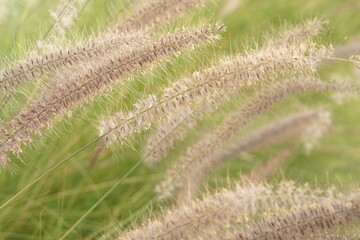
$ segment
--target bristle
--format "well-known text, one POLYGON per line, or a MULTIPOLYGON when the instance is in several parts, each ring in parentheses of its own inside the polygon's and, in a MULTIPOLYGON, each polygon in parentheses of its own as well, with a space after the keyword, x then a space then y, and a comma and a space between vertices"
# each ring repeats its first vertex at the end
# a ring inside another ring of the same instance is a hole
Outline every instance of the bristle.
POLYGON ((358 91, 351 87, 329 83, 325 83, 313 78, 298 78, 276 83, 272 85, 267 89, 248 101, 245 105, 228 116, 213 132, 205 134, 194 145, 189 147, 187 151, 179 160, 179 162, 171 167, 166 174, 166 179, 156 187, 160 199, 165 198, 170 196, 172 192, 178 188, 183 188, 190 184, 197 184, 202 177, 204 173, 208 172, 215 156, 221 152, 225 144, 229 142, 235 135, 257 116, 263 113, 285 97, 303 92, 334 91, 358 91))
POLYGON ((319 203, 306 205, 299 210, 293 212, 280 215, 276 215, 270 220, 258 223, 237 233, 235 237, 228 239, 241 240, 279 240, 283 239, 304 240, 315 239, 325 232, 333 231, 338 232, 341 227, 346 227, 352 223, 360 221, 360 196, 359 193, 336 199, 329 199, 319 203))
MULTIPOLYGON (((132 134, 143 130, 150 126, 154 119, 159 117, 166 112, 177 107, 178 103, 168 101, 163 99, 157 100, 153 94, 144 99, 140 99, 135 105, 135 111, 126 112, 120 111, 109 118, 102 121, 99 127, 99 135, 106 135, 106 142, 108 145, 118 141, 120 141, 132 134)), ((202 40, 202 41, 211 42, 219 38, 218 34, 224 29, 222 25, 217 24, 213 27, 202 28, 191 33, 188 33, 189 36, 196 35, 191 38, 196 42, 202 40)), ((182 38, 179 34, 176 38, 182 38)), ((190 39, 189 40, 189 44, 191 44, 190 39)))
POLYGON ((62 69, 73 67, 88 61, 94 61, 99 57, 112 51, 120 49, 124 52, 130 51, 132 48, 140 47, 146 38, 143 33, 130 33, 132 34, 125 35, 115 34, 103 36, 92 40, 85 41, 67 49, 59 49, 39 55, 17 63, 10 67, 3 70, 0 76, 0 89, 7 91, 17 87, 20 83, 29 81, 47 73, 62 69))
MULTIPOLYGON (((217 156, 217 160, 213 158, 214 168, 225 160, 230 159, 239 155, 245 151, 250 151, 262 147, 276 144, 279 142, 284 142, 294 138, 304 139, 306 144, 308 136, 306 136, 308 127, 311 126, 320 120, 320 123, 323 115, 329 116, 329 112, 322 110, 309 110, 297 114, 291 115, 285 118, 267 124, 259 128, 254 130, 242 137, 223 149, 222 153, 217 156)), ((324 130, 325 126, 320 127, 324 130)))
MULTIPOLYGON (((186 78, 174 83, 168 88, 164 90, 163 97, 153 103, 151 107, 147 108, 143 108, 139 111, 124 113, 117 113, 122 116, 129 115, 125 119, 113 117, 103 121, 99 129, 101 129, 100 134, 107 134, 108 144, 122 140, 134 132, 139 132, 148 127, 157 118, 163 115, 168 115, 179 107, 200 101, 206 98, 211 100, 211 96, 218 96, 218 94, 228 96, 249 85, 256 84, 263 81, 285 75, 289 73, 298 74, 309 71, 314 71, 317 61, 329 55, 329 49, 322 46, 315 46, 311 44, 296 47, 291 46, 276 48, 268 48, 231 59, 222 62, 217 66, 207 69, 202 72, 195 72, 191 78, 186 78)), ((146 101, 147 100, 140 100, 139 104, 146 101)))
POLYGON ((54 10, 50 11, 50 15, 53 21, 52 26, 45 35, 43 40, 39 40, 37 43, 38 51, 45 52, 51 50, 56 46, 61 45, 66 39, 66 33, 69 28, 73 25, 80 12, 80 10, 85 2, 84 0, 74 0, 70 1, 66 0, 59 0, 59 2, 54 10))
POLYGON ((260 182, 265 181, 269 178, 273 176, 282 167, 286 160, 291 154, 293 152, 291 148, 289 148, 278 152, 275 156, 271 157, 264 162, 256 165, 247 176, 250 182, 260 182))
POLYGON ((198 103, 194 104, 196 106, 190 106, 184 105, 176 109, 168 116, 164 120, 159 122, 157 129, 149 138, 143 155, 144 163, 151 167, 163 157, 165 156, 168 151, 174 147, 175 142, 183 139, 186 135, 190 129, 194 128, 197 122, 197 119, 202 119, 203 116, 215 110, 225 101, 226 97, 225 95, 220 95, 216 97, 214 92, 210 98, 198 103))
POLYGON ((314 147, 316 143, 324 134, 328 130, 332 123, 331 116, 329 112, 323 111, 318 115, 317 119, 310 124, 306 126, 303 133, 301 135, 301 139, 305 146, 305 150, 309 153, 314 147))
POLYGON ((355 67, 358 69, 360 69, 360 55, 353 55, 352 57, 351 55, 350 62, 354 63, 355 67))
MULTIPOLYGON (((198 29, 170 34, 154 42, 138 48, 128 53, 118 53, 112 58, 102 63, 98 66, 91 65, 82 69, 80 68, 77 73, 71 75, 64 73, 71 77, 65 81, 54 81, 59 83, 43 91, 33 103, 25 108, 21 113, 5 126, 0 147, 1 151, 10 151, 18 154, 21 150, 20 144, 31 141, 31 132, 41 134, 41 130, 52 125, 54 120, 58 119, 63 117, 65 113, 69 113, 78 105, 91 100, 95 96, 110 88, 116 84, 121 83, 121 80, 131 74, 184 49, 206 42, 211 42, 215 39, 219 38, 218 32, 222 30, 222 25, 216 25, 212 27, 203 27, 198 29)), ((137 109, 141 109, 140 105, 137 109)), ((132 129, 127 130, 132 131, 132 129)))
MULTIPOLYGON (((295 138, 302 138, 306 133, 305 129, 317 122, 324 113, 328 115, 326 111, 320 110, 310 110, 298 114, 292 115, 283 119, 269 123, 251 132, 230 144, 226 144, 222 149, 215 154, 197 170, 196 178, 192 178, 186 186, 183 191, 178 194, 180 199, 185 195, 192 198, 196 195, 201 179, 213 169, 215 169, 226 161, 238 156, 242 153, 266 146, 269 146, 295 138), (189 193, 192 193, 192 197, 189 193)), ((257 166, 261 169, 260 170, 254 169, 253 172, 259 177, 266 177, 265 175, 275 171, 279 167, 281 166, 282 159, 287 155, 280 152, 280 156, 269 160, 269 163, 261 164, 257 166), (264 170, 264 174, 256 174, 257 172, 264 170)), ((325 126, 320 128, 325 130, 325 126)), ((284 152, 288 152, 285 149, 284 152)))
POLYGON ((326 22, 317 18, 313 18, 315 19, 308 20, 305 22, 286 31, 280 33, 280 36, 274 39, 270 39, 268 43, 269 45, 276 46, 280 46, 289 44, 293 44, 293 45, 302 43, 303 41, 307 40, 312 37, 317 35, 323 30, 323 26, 324 26, 326 22))
POLYGON ((122 32, 126 32, 143 29, 144 30, 154 27, 159 24, 162 24, 170 20, 178 17, 182 15, 186 12, 196 7, 199 7, 209 0, 151 0, 139 5, 129 14, 123 18, 119 20, 115 27, 118 31, 122 32))
POLYGON ((265 184, 256 185, 248 184, 245 186, 240 185, 233 190, 223 190, 201 201, 193 201, 192 203, 184 205, 165 214, 157 220, 147 223, 117 239, 139 240, 144 239, 161 239, 165 240, 188 239, 193 239, 198 238, 207 239, 206 236, 217 231, 223 231, 230 227, 230 224, 237 220, 244 219, 262 210, 278 209, 282 207, 321 201, 324 197, 321 194, 317 195, 306 187, 296 187, 291 183, 283 182, 277 187, 272 187, 265 184))
POLYGON ((160 123, 157 128, 155 133, 151 135, 147 142, 143 155, 144 163, 151 167, 163 157, 165 156, 166 152, 174 146, 174 141, 182 138, 185 134, 187 129, 193 127, 196 123, 193 114, 194 111, 189 107, 184 106, 178 109, 168 117, 167 121, 160 123))

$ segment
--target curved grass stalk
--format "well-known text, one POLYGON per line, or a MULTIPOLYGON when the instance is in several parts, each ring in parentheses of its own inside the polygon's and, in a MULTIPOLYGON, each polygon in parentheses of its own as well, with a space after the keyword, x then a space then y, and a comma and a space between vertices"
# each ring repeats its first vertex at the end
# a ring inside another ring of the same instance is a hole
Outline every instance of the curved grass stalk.
POLYGON ((66 163, 67 162, 85 149, 94 144, 102 138, 104 136, 100 136, 82 147, 69 156, 52 167, 36 178, 30 183, 23 188, 18 192, 10 198, 0 205, 0 211, 6 207, 12 202, 18 198, 30 188, 46 176, 51 173, 59 167, 66 163))
POLYGON ((217 25, 213 27, 204 27, 191 31, 187 31, 166 36, 155 42, 146 46, 120 56, 116 56, 93 70, 92 68, 86 68, 73 76, 69 80, 64 83, 61 82, 48 90, 43 91, 36 101, 25 109, 2 129, 3 131, 2 141, 0 145, 2 158, 4 158, 4 151, 10 151, 16 153, 21 152, 21 144, 31 141, 31 132, 41 134, 41 130, 52 126, 55 117, 61 119, 65 113, 69 113, 74 108, 80 104, 90 100, 96 95, 110 88, 121 79, 133 72, 188 47, 195 46, 202 42, 212 42, 220 37, 217 34, 223 30, 222 25, 217 25))
POLYGON ((133 230, 118 237, 117 239, 131 240, 154 239, 162 239, 166 240, 175 239, 189 239, 200 238, 207 239, 212 232, 217 231, 221 232, 227 229, 233 221, 244 219, 253 215, 262 210, 279 209, 282 207, 312 202, 319 202, 325 197, 311 193, 308 188, 297 187, 290 183, 283 182, 277 187, 272 187, 265 184, 254 184, 248 183, 244 185, 238 185, 235 189, 231 190, 224 189, 213 195, 200 200, 185 204, 167 212, 159 218, 148 222, 133 230))
POLYGON ((151 28, 169 21, 182 15, 187 11, 194 8, 198 7, 202 5, 209 0, 151 0, 139 5, 129 14, 123 18, 119 20, 114 28, 118 31, 123 32, 129 32, 134 30, 147 29, 151 28))
POLYGON ((99 130, 99 135, 108 132, 107 143, 109 145, 115 142, 120 141, 132 134, 146 129, 162 115, 167 115, 179 108, 193 103, 205 98, 210 98, 216 95, 215 92, 227 95, 249 85, 259 84, 267 79, 275 78, 280 76, 284 76, 290 73, 297 74, 303 73, 308 71, 313 72, 316 64, 320 59, 329 56, 329 50, 322 46, 314 46, 310 44, 309 46, 284 46, 277 48, 266 48, 259 51, 254 51, 242 56, 222 61, 219 65, 193 74, 192 78, 186 78, 174 83, 164 91, 163 95, 158 101, 149 95, 151 102, 145 99, 141 100, 137 103, 138 107, 133 111, 127 113, 119 112, 100 123, 99 130))
POLYGON ((106 53, 108 54, 117 49, 120 48, 125 52, 140 46, 145 43, 144 33, 133 33, 125 35, 115 33, 106 35, 80 43, 67 49, 57 49, 43 54, 39 56, 33 57, 15 64, 9 68, 3 69, 0 79, 0 88, 4 91, 11 91, 16 88, 19 84, 57 70, 78 66, 79 63, 85 63, 91 60, 93 61, 106 53))
POLYGON ((360 194, 351 194, 341 198, 330 199, 313 205, 305 205, 299 210, 284 214, 279 215, 275 215, 272 219, 258 223, 237 233, 235 237, 231 237, 228 239, 241 240, 254 240, 277 239, 292 239, 296 240, 309 239, 313 239, 320 236, 325 232, 332 231, 338 232, 340 227, 346 227, 350 224, 360 220, 360 194))
POLYGON ((283 82, 279 82, 274 84, 267 89, 248 101, 244 106, 241 106, 239 110, 235 111, 226 118, 221 125, 217 127, 214 131, 201 137, 198 142, 188 148, 186 152, 179 160, 179 162, 171 167, 166 174, 166 179, 155 188, 159 195, 159 199, 168 198, 178 188, 183 188, 190 184, 197 183, 202 178, 203 174, 212 166, 213 158, 222 152, 223 147, 242 129, 257 116, 261 114, 270 108, 279 101, 288 96, 303 92, 336 91, 347 91, 352 92, 357 91, 355 88, 322 82, 316 79, 304 79, 290 80, 283 82))

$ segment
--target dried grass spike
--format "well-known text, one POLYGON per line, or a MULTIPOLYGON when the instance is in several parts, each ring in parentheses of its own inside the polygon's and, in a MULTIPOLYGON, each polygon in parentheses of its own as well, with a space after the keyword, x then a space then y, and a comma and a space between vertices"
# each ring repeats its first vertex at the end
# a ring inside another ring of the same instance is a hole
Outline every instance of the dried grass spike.
POLYGON ((64 50, 62 49, 56 49, 46 53, 19 62, 10 67, 3 70, 0 75, 0 89, 7 91, 16 88, 20 83, 29 81, 47 73, 55 71, 59 69, 70 68, 88 61, 94 61, 105 54, 108 54, 119 49, 124 52, 129 51, 134 48, 139 47, 144 44, 147 37, 142 33, 131 33, 126 35, 110 34, 94 39, 79 43, 77 45, 64 50))
POLYGON ((143 155, 144 163, 151 167, 153 167, 167 152, 170 149, 174 146, 174 141, 181 139, 184 134, 185 134, 187 129, 193 127, 196 123, 193 114, 194 111, 189 107, 185 107, 179 108, 177 111, 170 115, 166 121, 159 124, 154 134, 151 135, 147 142, 143 155))
MULTIPOLYGON (((93 99, 93 97, 109 89, 126 77, 130 74, 143 69, 184 49, 195 46, 201 43, 209 43, 219 38, 219 34, 223 29, 222 24, 209 27, 203 27, 192 30, 170 34, 158 40, 126 53, 118 53, 109 60, 97 65, 78 70, 78 74, 74 74, 65 83, 61 82, 44 90, 34 102, 25 108, 22 112, 3 128, 4 135, 1 138, 0 148, 4 151, 10 151, 16 153, 21 152, 21 143, 31 142, 31 132, 41 134, 42 129, 51 127, 54 121, 62 118, 66 113, 70 113, 77 106, 93 99)), ((116 134, 117 127, 114 123, 115 118, 105 123, 102 130, 107 134, 111 133, 116 134)), ((143 128, 148 120, 147 118, 137 118, 136 127, 140 124, 143 128)), ((111 135, 107 135, 108 139, 113 139, 111 135)), ((129 129, 125 125, 123 128, 129 129)))
POLYGON ((312 191, 307 187, 296 187, 293 183, 285 182, 281 182, 278 187, 272 187, 265 184, 254 185, 249 183, 245 186, 239 185, 233 190, 222 190, 215 194, 200 201, 193 201, 168 212, 156 220, 146 223, 123 236, 119 236, 119 239, 133 240, 152 239, 174 240, 187 239, 208 239, 213 232, 222 232, 226 230, 235 222, 255 214, 262 210, 279 209, 283 207, 307 203, 319 202, 325 197, 321 194, 316 194, 316 191, 312 191))
POLYGON ((223 162, 227 160, 237 156, 244 152, 249 151, 256 150, 263 147, 276 144, 282 142, 290 140, 296 138, 302 139, 306 132, 307 127, 312 125, 320 119, 324 115, 328 116, 331 114, 329 112, 322 110, 309 110, 297 114, 291 115, 285 118, 272 122, 252 131, 239 139, 235 141, 223 150, 217 157, 213 159, 213 168, 219 165, 223 162))
POLYGON ((125 123, 125 126, 137 121, 137 118, 143 118, 141 115, 149 116, 148 122, 161 115, 167 115, 181 107, 206 99, 210 100, 215 97, 221 95, 228 96, 249 85, 258 83, 265 80, 285 75, 291 73, 301 73, 314 70, 316 63, 322 58, 329 55, 329 49, 322 46, 316 46, 312 45, 305 45, 298 47, 290 46, 278 48, 269 48, 232 59, 228 59, 224 61, 218 66, 207 69, 202 72, 195 72, 191 78, 186 78, 174 83, 169 87, 165 89, 163 95, 153 107, 146 109, 132 118, 125 122, 115 123, 114 128, 109 125, 103 124, 100 128, 110 135, 108 139, 114 139, 121 141, 122 134, 118 133, 125 123))
POLYGON ((280 36, 278 37, 274 40, 270 40, 269 45, 276 46, 280 46, 288 44, 299 44, 304 41, 312 37, 317 35, 323 30, 323 26, 328 22, 318 19, 319 18, 313 18, 315 19, 308 20, 298 26, 293 27, 286 31, 280 33, 280 36))
POLYGON ((60 45, 65 41, 66 37, 66 32, 74 23, 74 22, 79 15, 80 11, 84 6, 87 2, 84 0, 70 0, 72 1, 64 0, 59 0, 59 3, 53 11, 50 11, 50 15, 53 21, 53 24, 44 37, 44 40, 37 41, 37 45, 40 51, 43 52, 51 50, 56 46, 60 45))
MULTIPOLYGON (((253 119, 267 110, 284 98, 302 92, 335 91, 339 91, 358 92, 358 90, 352 87, 329 83, 325 83, 313 78, 299 78, 273 84, 268 88, 250 100, 238 110, 229 115, 214 131, 201 137, 198 142, 188 148, 185 154, 179 160, 179 162, 174 165, 167 171, 165 180, 156 187, 156 191, 161 199, 169 197, 176 188, 183 188, 190 186, 197 185, 204 175, 210 170, 213 165, 214 159, 217 159, 217 155, 221 153, 227 143, 242 129, 253 119)), ((188 191, 185 188, 184 193, 188 191)))
POLYGON ((138 6, 128 15, 124 18, 119 20, 116 26, 116 29, 121 32, 129 32, 134 30, 147 29, 154 27, 159 24, 161 24, 182 15, 187 11, 193 8, 200 6, 210 0, 153 0, 144 3, 138 6))
POLYGON ((317 141, 323 136, 325 132, 327 132, 332 123, 331 116, 330 112, 323 111, 318 115, 317 119, 307 126, 306 127, 301 135, 301 139, 305 146, 305 150, 309 153, 314 147, 317 141))
POLYGON ((291 154, 294 151, 290 148, 278 152, 276 155, 266 160, 266 161, 255 166, 248 175, 248 179, 253 182, 260 182, 265 181, 276 173, 282 167, 286 160, 291 154))
POLYGON ((288 239, 300 240, 309 239, 315 239, 320 236, 325 232, 329 232, 331 231, 338 232, 341 227, 347 227, 352 223, 360 221, 360 195, 357 193, 342 198, 334 199, 328 199, 323 202, 311 205, 305 205, 302 209, 289 213, 275 216, 270 220, 258 223, 241 232, 236 234, 237 236, 229 239, 244 240, 260 240, 275 239, 273 240, 288 239))

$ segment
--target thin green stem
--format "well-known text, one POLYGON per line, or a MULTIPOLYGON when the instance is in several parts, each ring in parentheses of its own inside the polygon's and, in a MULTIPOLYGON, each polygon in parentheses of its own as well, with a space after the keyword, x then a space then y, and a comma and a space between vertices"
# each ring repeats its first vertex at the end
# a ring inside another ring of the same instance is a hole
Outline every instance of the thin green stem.
MULTIPOLYGON (((68 2, 62 10, 59 17, 60 19, 58 20, 61 20, 68 7, 69 7, 73 0, 69 0, 68 2)), ((43 38, 43 40, 45 40, 51 32, 55 26, 56 23, 54 21, 53 24, 52 24, 44 35, 43 38)))
POLYGON ((38 182, 50 173, 74 157, 82 151, 93 144, 100 140, 103 136, 101 136, 99 137, 85 145, 63 160, 55 165, 39 176, 34 180, 26 186, 13 196, 5 202, 0 206, 0 210, 4 209, 7 206, 25 192, 36 183, 38 182))
POLYGON ((124 181, 126 177, 130 175, 143 161, 143 159, 141 159, 118 180, 102 197, 96 202, 79 218, 64 234, 59 240, 63 240, 64 239, 81 223, 95 208, 108 196, 124 181))

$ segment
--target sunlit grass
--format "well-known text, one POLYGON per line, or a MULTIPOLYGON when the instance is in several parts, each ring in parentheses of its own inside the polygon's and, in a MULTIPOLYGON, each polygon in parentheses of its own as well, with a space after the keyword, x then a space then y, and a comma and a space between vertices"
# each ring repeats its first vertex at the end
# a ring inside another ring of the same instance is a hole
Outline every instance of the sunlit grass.
MULTIPOLYGON (((160 178, 165 168, 157 169, 150 169, 143 165, 136 165, 141 158, 139 142, 145 139, 146 133, 125 145, 103 150, 92 164, 97 143, 96 120, 97 113, 116 109, 120 106, 128 106, 140 97, 131 95, 134 88, 141 89, 150 92, 167 83, 167 79, 173 80, 196 69, 196 64, 203 65, 201 53, 190 56, 184 56, 175 62, 182 67, 173 67, 172 62, 166 64, 172 70, 165 73, 161 67, 137 79, 139 86, 131 86, 127 89, 113 92, 96 103, 85 107, 93 111, 87 112, 83 108, 74 113, 75 118, 69 118, 58 124, 55 129, 45 133, 45 137, 34 146, 28 146, 21 160, 15 158, 9 170, 3 169, 0 173, 0 239, 58 239, 65 235, 70 239, 85 239, 95 233, 106 233, 114 223, 123 228, 127 228, 144 217, 139 212, 151 213, 159 208, 158 204, 148 204, 154 197, 153 188, 160 178), (136 167, 130 174, 126 175, 135 165, 136 167)), ((223 20, 228 29, 220 43, 221 48, 208 49, 209 55, 224 51, 231 53, 242 50, 244 46, 253 45, 260 40, 264 33, 280 26, 285 22, 296 23, 308 17, 318 16, 329 20, 329 29, 322 35, 321 40, 326 43, 341 44, 348 38, 360 34, 359 4, 357 0, 324 0, 308 1, 296 0, 292 1, 282 0, 250 0, 244 2, 238 9, 223 20)), ((293 179, 300 183, 307 182, 319 186, 339 186, 343 188, 358 187, 360 180, 360 149, 359 100, 352 100, 342 105, 331 105, 335 125, 335 129, 329 134, 325 136, 311 154, 307 155, 300 147, 275 178, 293 179)), ((48 10, 55 6, 55 1, 36 0, 26 1, 11 1, 5 20, 0 23, 0 56, 19 58, 25 54, 27 49, 43 36, 52 25, 48 10)), ((90 0, 72 31, 72 38, 76 39, 101 29, 128 5, 122 1, 90 0)), ((251 155, 254 160, 250 162, 240 158, 229 163, 214 172, 207 178, 210 186, 226 184, 229 175, 236 178, 241 171, 246 172, 257 162, 264 160, 270 154, 276 153, 276 149, 267 149, 251 155)), ((325 72, 319 71, 325 78, 331 79, 334 72, 353 76, 352 68, 347 64, 334 64, 330 72, 328 67, 325 72)), ((295 103, 317 106, 325 99, 330 102, 330 98, 319 95, 322 101, 307 96, 291 100, 295 103)), ((292 111, 288 104, 281 104, 263 118, 272 118, 292 111)), ((213 18, 221 7, 221 2, 197 13, 203 18, 213 18)), ((4 57, 1 63, 6 64, 10 61, 4 57)), ((209 122, 216 121, 216 114, 209 122)), ((170 152, 169 159, 175 154, 170 152)), ((18 106, 14 101, 11 106, 18 106)))

